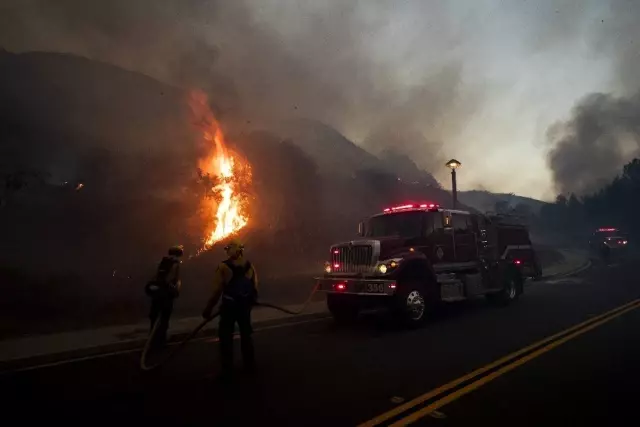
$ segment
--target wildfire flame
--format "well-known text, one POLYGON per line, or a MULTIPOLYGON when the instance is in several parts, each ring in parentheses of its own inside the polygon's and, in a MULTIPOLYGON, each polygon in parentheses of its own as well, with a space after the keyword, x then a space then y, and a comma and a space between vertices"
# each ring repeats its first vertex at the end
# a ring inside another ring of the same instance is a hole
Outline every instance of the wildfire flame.
POLYGON ((204 182, 211 184, 210 193, 202 200, 202 208, 205 218, 209 225, 204 238, 204 249, 208 249, 216 243, 237 233, 247 225, 249 221, 247 210, 248 199, 246 189, 251 183, 252 177, 251 168, 247 161, 242 158, 227 147, 222 129, 209 108, 206 94, 199 92, 193 92, 191 99, 191 107, 198 121, 198 125, 203 131, 202 137, 212 148, 209 155, 199 161, 201 176, 208 179, 204 182))

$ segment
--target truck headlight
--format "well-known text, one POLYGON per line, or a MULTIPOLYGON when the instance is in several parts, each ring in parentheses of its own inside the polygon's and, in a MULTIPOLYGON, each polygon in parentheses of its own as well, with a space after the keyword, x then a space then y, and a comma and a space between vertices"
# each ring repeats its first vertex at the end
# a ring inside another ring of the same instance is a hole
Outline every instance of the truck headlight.
POLYGON ((402 260, 401 258, 393 258, 395 259, 391 259, 379 262, 378 263, 376 267, 376 273, 384 275, 389 273, 393 271, 393 270, 397 268, 402 260))

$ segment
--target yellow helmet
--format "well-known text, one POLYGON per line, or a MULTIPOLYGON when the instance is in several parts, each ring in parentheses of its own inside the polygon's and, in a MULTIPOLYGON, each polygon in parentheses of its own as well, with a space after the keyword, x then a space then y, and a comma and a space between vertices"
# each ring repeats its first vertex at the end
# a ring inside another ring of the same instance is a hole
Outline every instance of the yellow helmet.
POLYGON ((174 245, 176 246, 173 246, 169 249, 168 254, 171 256, 181 257, 184 253, 184 249, 182 245, 174 245))
POLYGON ((240 240, 240 239, 235 238, 230 240, 224 248, 226 250, 243 250, 244 246, 240 240))

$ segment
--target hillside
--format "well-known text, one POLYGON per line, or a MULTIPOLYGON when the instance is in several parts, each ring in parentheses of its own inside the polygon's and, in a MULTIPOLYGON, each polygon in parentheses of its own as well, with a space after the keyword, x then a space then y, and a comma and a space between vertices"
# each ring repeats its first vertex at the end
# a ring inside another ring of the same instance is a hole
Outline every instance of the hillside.
POLYGON ((173 150, 187 137, 183 124, 185 120, 184 95, 182 90, 172 87, 141 74, 124 70, 115 66, 68 54, 36 52, 32 53, 16 54, 0 51, 0 122, 5 127, 11 127, 18 138, 28 138, 30 142, 46 149, 52 146, 58 148, 62 146, 102 147, 106 144, 117 150, 153 149, 173 150))
POLYGON ((461 191, 458 196, 461 202, 482 212, 493 211, 498 211, 505 208, 509 210, 516 209, 523 209, 530 210, 530 213, 539 214, 541 207, 548 203, 539 200, 507 193, 493 193, 481 190, 461 191))
POLYGON ((316 163, 319 173, 332 179, 339 178, 353 178, 359 173, 372 173, 391 177, 410 187, 420 188, 423 193, 422 198, 433 199, 447 203, 450 198, 429 172, 419 169, 410 158, 391 149, 387 149, 378 157, 372 154, 351 141, 335 129, 328 125, 314 120, 305 119, 288 122, 280 132, 282 136, 298 147, 316 163))

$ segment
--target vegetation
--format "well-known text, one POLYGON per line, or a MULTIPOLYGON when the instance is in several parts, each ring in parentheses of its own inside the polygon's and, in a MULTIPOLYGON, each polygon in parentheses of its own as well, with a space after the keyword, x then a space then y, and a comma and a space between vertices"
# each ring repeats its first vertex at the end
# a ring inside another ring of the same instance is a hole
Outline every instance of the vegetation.
POLYGON ((543 207, 540 212, 540 221, 554 231, 566 233, 574 237, 583 237, 594 228, 601 227, 615 227, 623 230, 630 235, 635 236, 640 235, 640 225, 636 219, 640 213, 640 201, 637 197, 640 193, 640 159, 635 159, 624 166, 622 173, 611 182, 596 193, 580 197, 572 194, 567 197, 563 195, 558 196, 555 203, 549 204, 543 207))

